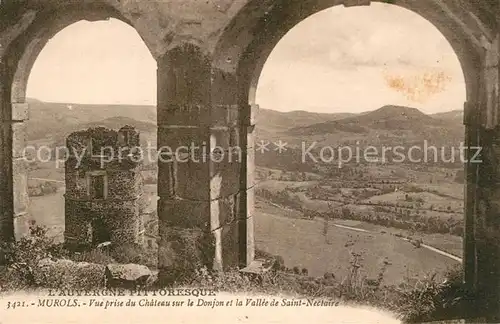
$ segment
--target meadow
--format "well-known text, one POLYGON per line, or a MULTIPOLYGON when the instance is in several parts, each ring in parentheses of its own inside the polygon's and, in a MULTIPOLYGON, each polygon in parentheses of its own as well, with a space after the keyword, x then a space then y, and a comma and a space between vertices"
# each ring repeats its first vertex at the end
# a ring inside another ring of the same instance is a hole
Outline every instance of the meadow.
POLYGON ((386 271, 384 277, 384 284, 396 284, 405 278, 421 278, 434 272, 441 274, 459 263, 456 261, 422 248, 417 248, 413 245, 390 233, 365 233, 337 227, 329 223, 326 236, 324 221, 320 219, 310 220, 289 217, 286 209, 278 213, 278 208, 272 209, 272 214, 261 208, 257 208, 255 218, 255 231, 256 247, 269 253, 282 256, 287 267, 293 267, 306 268, 311 276, 321 276, 326 272, 334 273, 339 279, 344 277, 351 261, 351 252, 360 254, 362 258, 362 270, 368 278, 376 278, 386 265, 386 271))

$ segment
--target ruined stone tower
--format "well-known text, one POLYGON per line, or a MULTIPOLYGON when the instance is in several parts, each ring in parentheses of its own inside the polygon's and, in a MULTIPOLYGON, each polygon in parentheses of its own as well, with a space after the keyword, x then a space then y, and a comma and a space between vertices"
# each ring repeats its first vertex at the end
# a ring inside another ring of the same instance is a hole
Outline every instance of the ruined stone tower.
POLYGON ((143 244, 144 226, 142 212, 144 207, 143 180, 141 172, 142 159, 139 150, 139 134, 133 127, 125 126, 118 131, 100 127, 72 133, 66 138, 66 145, 69 155, 65 164, 65 179, 66 183, 65 206, 65 243, 73 247, 97 244, 108 241, 117 244, 134 243, 143 244))

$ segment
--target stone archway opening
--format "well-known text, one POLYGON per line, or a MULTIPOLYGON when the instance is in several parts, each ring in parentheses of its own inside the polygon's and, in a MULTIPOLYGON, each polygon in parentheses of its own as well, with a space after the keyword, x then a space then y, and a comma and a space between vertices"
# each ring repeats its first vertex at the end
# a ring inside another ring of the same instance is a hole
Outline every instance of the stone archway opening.
MULTIPOLYGON (((252 26, 252 32, 255 33, 262 28, 260 36, 250 37, 245 40, 242 40, 233 34, 231 28, 227 33, 227 39, 222 39, 217 49, 220 55, 216 56, 216 65, 222 69, 229 70, 232 68, 231 61, 236 61, 233 66, 238 72, 240 82, 239 87, 240 94, 239 101, 240 105, 245 107, 242 124, 248 125, 248 150, 252 152, 247 154, 246 167, 247 180, 246 187, 257 191, 260 189, 254 187, 258 180, 253 179, 255 164, 259 167, 258 157, 259 153, 257 152, 262 145, 261 139, 266 143, 266 139, 259 138, 259 121, 263 114, 266 122, 272 123, 273 118, 278 119, 278 116, 270 116, 268 111, 265 111, 260 108, 271 108, 264 106, 258 102, 258 86, 260 78, 265 77, 266 72, 263 68, 265 63, 273 59, 273 50, 279 51, 276 45, 285 37, 290 33, 294 32, 294 26, 298 27, 302 24, 307 24, 308 20, 312 22, 315 17, 310 15, 316 14, 316 16, 325 13, 320 10, 330 7, 323 3, 316 6, 310 3, 294 11, 294 8, 288 9, 282 7, 263 10, 263 15, 266 17, 265 22, 245 22, 252 26), (241 47, 228 45, 230 39, 237 43, 241 42, 241 47), (235 60, 237 56, 241 60, 235 60), (254 164, 253 159, 257 160, 254 164), (228 42, 226 45, 224 41, 228 42)), ((407 23, 406 19, 410 17, 412 21, 416 21, 418 28, 422 27, 426 30, 432 32, 432 35, 437 37, 438 41, 444 50, 451 58, 452 78, 459 81, 454 83, 455 90, 458 90, 458 95, 453 97, 452 103, 448 104, 452 108, 444 109, 445 104, 435 104, 444 110, 456 110, 455 121, 457 125, 457 130, 453 130, 459 142, 455 143, 448 143, 447 147, 446 156, 451 150, 451 144, 455 146, 455 153, 457 153, 461 142, 463 141, 463 120, 461 112, 464 106, 464 101, 475 101, 478 94, 476 87, 478 81, 474 78, 479 74, 475 61, 478 57, 475 57, 474 50, 466 50, 468 46, 473 49, 475 48, 475 40, 467 44, 466 42, 457 40, 457 36, 452 36, 452 27, 446 27, 444 21, 436 21, 436 17, 427 10, 432 7, 419 6, 418 8, 414 8, 410 5, 404 7, 411 10, 402 9, 396 6, 384 4, 372 3, 372 7, 358 8, 336 8, 328 10, 342 9, 345 13, 349 10, 354 11, 359 10, 358 13, 364 9, 375 10, 380 7, 386 7, 398 11, 402 24, 407 23)), ((416 106, 428 114, 434 111, 426 109, 423 103, 430 97, 434 97, 443 91, 442 87, 448 87, 447 83, 449 79, 447 72, 443 72, 443 66, 434 63, 429 66, 424 65, 416 67, 414 71, 402 69, 407 73, 406 77, 400 68, 392 71, 388 68, 380 69, 379 74, 379 79, 375 78, 389 92, 393 91, 392 96, 390 95, 384 98, 392 98, 385 104, 389 104, 400 101, 396 106, 416 106), (419 81, 423 88, 427 88, 423 92, 415 91, 419 86, 419 81), (417 102, 417 104, 410 105, 411 102, 417 102)), ((296 75, 292 77, 286 77, 288 84, 296 84, 288 94, 284 89, 280 92, 283 94, 285 104, 282 104, 282 110, 307 110, 296 105, 306 103, 317 94, 323 92, 328 86, 326 81, 317 88, 323 86, 322 91, 316 89, 316 94, 312 90, 308 97, 301 83, 308 82, 314 78, 323 77, 325 73, 324 69, 318 68, 314 73, 306 74, 302 74, 302 82, 296 80, 296 75), (291 106, 295 107, 290 109, 291 106)), ((460 236, 460 232, 464 230, 464 214, 462 209, 464 204, 463 197, 463 188, 464 184, 459 184, 460 189, 456 194, 457 205, 454 209, 460 217, 461 224, 456 227, 453 231, 460 236)), ((293 164, 296 162, 293 166, 301 174, 306 173, 311 170, 299 170, 300 160, 300 155, 294 159, 287 151, 284 158, 279 160, 285 164, 293 164)), ((284 63, 282 68, 277 74, 292 76, 286 73, 293 68, 299 69, 302 62, 298 59, 293 63, 284 63)), ((452 263, 457 263, 462 257, 462 249, 460 239, 455 243, 456 249, 453 253, 454 255, 447 259, 452 263)), ((274 142, 280 140, 275 132, 276 128, 260 129, 271 137, 267 142, 272 146, 274 142)), ((318 27, 315 32, 311 28, 307 34, 309 42, 313 43, 324 30, 318 27)), ((455 170, 443 173, 445 177, 452 178, 463 169, 463 163, 459 162, 455 164, 455 170)), ((258 214, 254 209, 253 203, 260 204, 258 196, 253 202, 247 201, 247 214, 249 217, 258 214)), ((306 52, 306 46, 300 47, 297 43, 289 42, 290 48, 294 46, 298 46, 288 52, 291 56, 295 55, 300 56, 302 48, 306 52)), ((363 53, 365 57, 355 58, 363 62, 357 65, 369 66, 371 63, 368 56, 360 50, 361 57, 363 53)), ((383 103, 374 104, 370 105, 371 102, 367 99, 368 107, 363 108, 357 113, 382 107, 383 103)), ((294 128, 294 130, 299 131, 295 125, 286 126, 280 125, 282 132, 294 128)), ((429 117, 419 111, 417 117, 439 119, 444 116, 439 116, 429 117)), ((319 119, 316 123, 321 124, 326 124, 324 119, 327 116, 314 116, 319 119)), ((393 55, 391 59, 398 60, 397 52, 397 48, 387 56, 393 55)), ((238 22, 234 22, 234 32, 241 31, 241 27, 238 22)), ((269 93, 275 93, 277 86, 270 81, 268 84, 275 87, 275 89, 270 88, 269 93)), ((294 197, 288 201, 293 205, 300 199, 294 197)), ((294 141, 290 136, 283 141, 288 144, 294 141)), ((413 197, 403 195, 403 201, 411 200, 413 197)), ((356 29, 363 29, 359 22, 357 25, 350 27, 356 29)), ((394 38, 398 38, 397 30, 388 30, 389 32, 395 33, 394 38)), ((373 92, 371 97, 384 97, 377 93, 373 92)), ((382 41, 387 35, 380 35, 377 40, 382 41)), ((446 213, 451 211, 445 205, 443 212, 446 213)), ((357 46, 365 45, 359 39, 357 46)), ((306 63, 315 64, 311 59, 309 63, 306 58, 306 63)), ((355 127, 346 130, 351 133, 355 127)), ((297 192, 301 192, 296 188, 290 188, 297 192)), ((350 84, 356 79, 351 77, 350 84)), ((259 226, 253 217, 255 226, 259 226)), ((402 215, 406 218, 415 216, 402 215)), ((256 234, 256 241, 259 241, 258 234, 256 234)), ((293 143, 296 145, 300 148, 300 143, 293 143)), ((263 194, 273 195, 267 191, 263 194)), ((320 53, 327 56, 331 53, 325 53, 320 53)), ((306 129, 307 125, 299 125, 306 129)), ((258 15, 254 12, 248 15, 258 15)), ((407 46, 406 51, 412 51, 407 46)), ((330 57, 330 63, 335 60, 330 57)), ((335 98, 330 98, 334 104, 335 98)), ((421 242, 415 242, 419 247, 421 242)), ((420 52, 426 51, 419 48, 420 52)), ((450 67, 444 67, 445 71, 450 67)), ((450 92, 446 95, 450 98, 450 92)), ((416 112, 410 109, 410 113, 416 112)), ((266 176, 269 174, 269 170, 267 170, 266 176)), ((246 35, 247 31, 241 32, 246 35)), ((285 198, 278 195, 280 199, 285 198)), ((438 59, 443 59, 438 55, 438 59)), ((351 90, 351 95, 355 92, 351 90)), ((287 250, 292 251, 292 247, 287 250)), ((317 103, 316 99, 316 108, 318 108, 317 103)), ((298 111, 297 115, 301 115, 298 111)), ((301 211, 299 215, 304 213, 301 211)), ((325 228, 322 224, 321 228, 325 228)))
POLYGON ((430 22, 413 12, 393 5, 374 3, 370 6, 352 8, 332 7, 309 16, 293 27, 277 42, 260 70, 255 71, 258 81, 250 87, 249 104, 259 106, 255 133, 257 173, 255 227, 256 250, 282 256, 289 271, 295 266, 317 276, 348 270, 352 257, 348 254, 363 251, 368 277, 376 278, 380 260, 390 260, 384 277, 385 283, 396 283, 409 274, 420 275, 436 270, 444 273, 450 267, 459 265, 463 252, 462 236, 464 231, 463 164, 458 155, 464 132, 463 119, 463 104, 466 99, 466 87, 461 64, 449 42, 430 22), (408 251, 400 253, 383 247, 399 245, 408 251), (422 243, 443 250, 444 254, 422 247, 422 243), (445 186, 452 190, 446 194, 438 190, 445 186), (438 234, 444 236, 441 242, 431 238, 438 234), (401 235, 410 242, 397 243, 401 235), (276 233, 286 233, 287 240, 276 233), (279 144, 286 143, 286 148, 280 149, 279 144))
POLYGON ((31 221, 49 228, 49 234, 72 245, 95 245, 91 234, 102 232, 113 243, 137 243, 156 248, 158 235, 157 188, 158 169, 156 159, 156 62, 145 43, 134 28, 120 19, 110 18, 105 14, 96 16, 89 21, 79 15, 66 17, 61 16, 60 21, 49 22, 47 28, 38 30, 31 38, 27 36, 25 49, 13 73, 11 95, 13 122, 12 190, 13 194, 14 226, 16 237, 24 235, 31 221))

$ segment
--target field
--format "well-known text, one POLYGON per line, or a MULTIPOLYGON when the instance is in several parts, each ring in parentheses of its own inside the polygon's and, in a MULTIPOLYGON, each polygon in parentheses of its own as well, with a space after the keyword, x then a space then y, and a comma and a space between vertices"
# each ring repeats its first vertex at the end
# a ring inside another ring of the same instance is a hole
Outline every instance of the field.
MULTIPOLYGON (((349 266, 351 252, 361 253, 363 257, 363 269, 368 277, 376 277, 384 265, 384 261, 389 263, 385 276, 386 284, 395 283, 401 280, 406 276, 412 277, 417 276, 421 277, 434 271, 441 273, 459 263, 455 261, 433 252, 422 248, 418 248, 387 231, 387 229, 362 222, 344 221, 344 225, 376 231, 380 229, 380 233, 363 233, 336 227, 330 224, 326 239, 323 234, 324 223, 321 219, 311 220, 301 219, 299 213, 291 213, 283 209, 261 202, 257 206, 257 212, 255 218, 255 235, 257 248, 273 254, 282 255, 288 268, 296 266, 308 269, 310 275, 321 276, 326 272, 332 272, 338 277, 344 276, 349 266)), ((64 206, 63 189, 56 194, 40 197, 33 197, 29 209, 39 225, 48 226, 50 234, 62 239, 64 224, 64 206)), ((424 240, 427 244, 441 243, 440 247, 454 254, 459 252, 460 242, 450 242, 443 244, 443 238, 437 237, 431 241, 432 236, 426 236, 424 240)))
MULTIPOLYGON (((56 194, 52 194, 41 197, 30 197, 29 213, 38 225, 45 226, 48 230, 48 234, 54 237, 59 241, 63 241, 64 223, 64 188, 61 188, 56 194)), ((155 198, 156 194, 156 185, 145 185, 145 192, 147 193, 149 204, 147 208, 149 212, 152 208, 156 209, 156 202, 155 198)))
POLYGON ((407 277, 421 277, 434 272, 441 273, 458 264, 458 262, 423 248, 416 248, 410 243, 388 233, 367 234, 329 225, 327 238, 323 235, 324 225, 321 220, 294 219, 274 212, 270 214, 258 209, 255 218, 255 229, 256 247, 270 253, 282 256, 287 267, 297 266, 307 268, 310 275, 321 276, 326 272, 331 272, 341 278, 346 275, 349 265, 351 252, 361 253, 363 258, 362 264, 364 271, 369 278, 376 278, 384 265, 384 261, 389 264, 384 277, 385 284, 392 284, 397 283, 407 277))
POLYGON ((64 189, 62 188, 56 194, 52 194, 41 197, 30 197, 29 213, 38 225, 45 226, 48 230, 48 234, 54 237, 59 241, 62 241, 63 237, 64 227, 64 189))

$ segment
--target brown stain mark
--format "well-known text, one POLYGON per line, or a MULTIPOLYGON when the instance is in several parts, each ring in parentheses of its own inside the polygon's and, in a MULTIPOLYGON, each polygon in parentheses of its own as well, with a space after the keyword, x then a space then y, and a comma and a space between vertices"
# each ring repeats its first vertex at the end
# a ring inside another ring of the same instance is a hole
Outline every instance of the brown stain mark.
POLYGON ((408 100, 422 103, 434 95, 444 91, 446 89, 446 85, 453 79, 443 71, 434 71, 408 77, 399 75, 389 74, 385 73, 384 78, 388 87, 405 95, 408 100))

